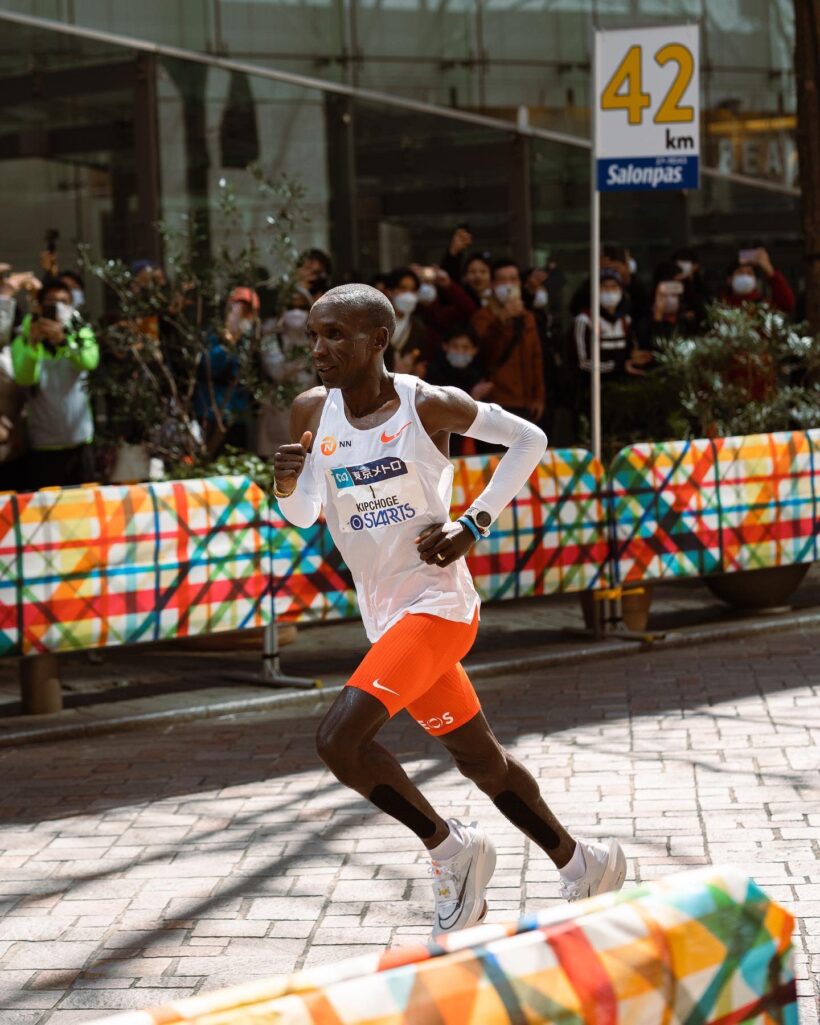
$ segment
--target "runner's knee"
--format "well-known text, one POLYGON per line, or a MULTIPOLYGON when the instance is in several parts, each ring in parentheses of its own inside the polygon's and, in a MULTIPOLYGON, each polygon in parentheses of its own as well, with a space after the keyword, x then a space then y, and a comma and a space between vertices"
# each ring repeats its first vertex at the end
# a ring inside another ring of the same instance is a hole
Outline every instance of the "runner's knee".
POLYGON ((508 770, 507 755, 501 747, 493 747, 474 752, 463 752, 456 756, 456 764, 461 774, 472 781, 483 791, 491 795, 497 793, 505 788, 508 770))
POLYGON ((316 749, 320 758, 336 777, 342 781, 350 772, 354 766, 356 760, 357 746, 350 743, 349 739, 345 739, 340 731, 336 729, 330 724, 322 722, 317 730, 316 739, 316 749))

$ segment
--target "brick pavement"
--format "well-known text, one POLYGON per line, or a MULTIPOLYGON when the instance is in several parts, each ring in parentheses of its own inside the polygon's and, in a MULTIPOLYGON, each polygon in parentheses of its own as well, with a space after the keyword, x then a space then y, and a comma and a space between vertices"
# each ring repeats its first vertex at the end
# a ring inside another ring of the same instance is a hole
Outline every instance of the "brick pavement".
MULTIPOLYGON (((0 751, 3 790, 0 806, 0 1021, 5 1025, 65 1025, 247 979, 338 959, 428 934, 432 901, 424 861, 413 837, 342 789, 318 766, 311 746, 316 717, 294 710, 0 751)), ((660 651, 480 684, 484 704, 502 739, 538 776, 555 811, 581 836, 618 835, 631 859, 629 880, 647 880, 694 864, 731 862, 747 871, 800 916, 797 945, 803 1025, 817 1022, 817 996, 809 977, 820 975, 820 635, 797 631, 684 650, 660 651)), ((492 919, 507 919, 557 901, 557 879, 547 859, 504 821, 486 799, 451 768, 435 745, 409 719, 392 723, 385 737, 435 803, 455 815, 480 818, 496 837, 500 858, 490 894, 492 919)))

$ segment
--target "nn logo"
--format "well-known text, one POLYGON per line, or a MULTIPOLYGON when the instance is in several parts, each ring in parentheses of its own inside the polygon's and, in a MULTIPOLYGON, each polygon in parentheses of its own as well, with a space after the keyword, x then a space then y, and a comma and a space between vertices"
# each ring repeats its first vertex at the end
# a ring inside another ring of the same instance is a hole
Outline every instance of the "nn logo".
POLYGON ((352 440, 346 440, 338 441, 334 436, 327 436, 322 439, 320 448, 323 455, 328 456, 334 454, 338 447, 343 448, 348 448, 352 447, 352 440))

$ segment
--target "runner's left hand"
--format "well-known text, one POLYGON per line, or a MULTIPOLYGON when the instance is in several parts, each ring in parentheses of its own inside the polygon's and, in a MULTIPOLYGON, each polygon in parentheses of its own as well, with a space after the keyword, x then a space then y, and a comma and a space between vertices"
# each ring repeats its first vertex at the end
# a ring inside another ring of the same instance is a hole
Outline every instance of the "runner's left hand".
POLYGON ((468 528, 457 522, 449 522, 441 524, 433 524, 424 529, 415 540, 421 560, 429 564, 444 567, 448 566, 460 558, 466 555, 475 542, 475 538, 468 528), (440 553, 442 558, 437 558, 440 553))

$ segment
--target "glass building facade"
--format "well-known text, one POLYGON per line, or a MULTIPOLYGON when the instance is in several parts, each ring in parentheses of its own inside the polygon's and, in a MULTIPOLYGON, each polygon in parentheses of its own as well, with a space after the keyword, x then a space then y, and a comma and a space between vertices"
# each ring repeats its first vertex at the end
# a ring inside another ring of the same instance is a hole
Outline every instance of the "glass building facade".
MULTIPOLYGON (((21 268, 30 264, 46 229, 58 228, 64 241, 83 240, 108 257, 161 256, 155 222, 213 203, 220 178, 256 159, 267 173, 288 172, 304 183, 309 221, 297 243, 329 249, 343 274, 369 275, 409 260, 436 261, 456 224, 469 223, 479 247, 530 262, 555 257, 571 281, 585 273, 588 261, 590 28, 697 19, 702 27, 703 187, 687 193, 609 193, 602 200, 602 238, 627 244, 645 268, 682 244, 697 246, 714 277, 740 246, 761 242, 796 285, 800 281, 801 257, 795 140, 792 0, 373 0, 144 0, 139 5, 105 0, 0 0, 2 111, 0 170, 6 228, 2 258, 21 268)), ((252 188, 239 196, 248 227, 260 213, 252 188)))

